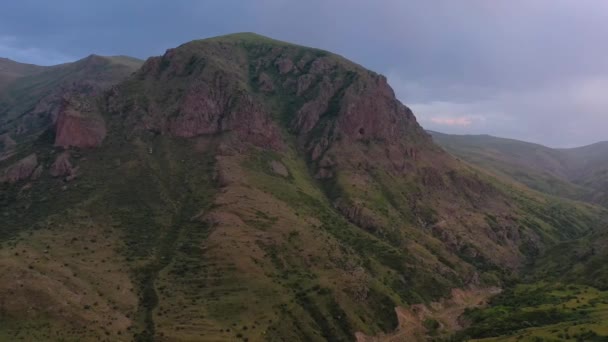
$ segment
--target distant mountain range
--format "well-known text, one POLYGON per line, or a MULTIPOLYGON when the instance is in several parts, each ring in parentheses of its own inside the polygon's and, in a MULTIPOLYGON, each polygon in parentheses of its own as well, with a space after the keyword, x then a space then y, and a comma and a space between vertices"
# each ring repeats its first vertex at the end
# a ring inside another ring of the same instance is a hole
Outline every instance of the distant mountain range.
POLYGON ((429 131, 435 141, 453 155, 472 164, 476 165, 524 184, 531 188, 548 194, 596 203, 604 206, 608 205, 608 142, 601 142, 582 147, 565 149, 555 149, 536 144, 515 140, 495 137, 487 135, 452 135, 429 131))

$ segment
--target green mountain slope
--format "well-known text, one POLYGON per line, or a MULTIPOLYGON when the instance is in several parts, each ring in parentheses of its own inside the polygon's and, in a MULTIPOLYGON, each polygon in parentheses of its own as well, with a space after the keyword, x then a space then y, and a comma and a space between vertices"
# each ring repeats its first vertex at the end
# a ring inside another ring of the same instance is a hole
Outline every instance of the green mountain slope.
MULTIPOLYGON (((334 54, 250 34, 239 34, 191 42, 147 60, 137 72, 107 91, 88 91, 86 86, 57 109, 57 124, 32 140, 21 140, 1 163, 0 210, 4 222, 0 235, 0 337, 45 340, 247 340, 294 341, 351 340, 393 331, 400 323, 394 307, 406 308, 452 296, 454 289, 483 289, 503 286, 517 278, 523 268, 550 248, 585 235, 601 225, 604 211, 591 205, 546 196, 504 182, 455 159, 433 143, 407 107, 397 101, 385 78, 334 54)), ((111 68, 85 68, 84 79, 114 79, 111 68)), ((45 78, 44 85, 61 84, 63 72, 45 78)), ((452 332, 438 318, 437 337, 452 332)), ((5 118, 21 111, 6 105, 5 118)))
POLYGON ((608 199, 606 195, 608 192, 608 142, 601 142, 591 145, 569 149, 559 150, 569 161, 571 165, 570 179, 574 183, 590 189, 596 190, 586 199, 593 202, 599 203, 605 206, 608 205, 608 199))
POLYGON ((524 184, 533 189, 553 195, 605 205, 608 204, 607 192, 608 188, 608 146, 605 142, 577 148, 563 149, 554 149, 540 145, 509 139, 499 138, 486 135, 452 135, 435 132, 431 132, 434 140, 450 153, 474 165, 479 166, 492 172, 507 177, 524 184))
MULTIPOLYGON (((507 292, 492 300, 490 308, 473 310, 466 315, 472 322, 472 326, 457 335, 455 340, 486 337, 485 341, 522 341, 552 340, 604 341, 608 335, 605 313, 605 308, 608 271, 605 266, 608 259, 607 240, 605 225, 599 225, 590 233, 582 237, 564 241, 552 246, 530 264, 525 271, 524 284, 509 288, 507 292)), ((460 136, 431 132, 435 141, 452 154, 476 166, 493 173, 522 183, 541 192, 606 205, 606 176, 608 168, 608 152, 606 143, 599 143, 583 147, 566 149, 552 149, 544 146, 508 139, 503 139, 485 135, 473 136, 460 136)))

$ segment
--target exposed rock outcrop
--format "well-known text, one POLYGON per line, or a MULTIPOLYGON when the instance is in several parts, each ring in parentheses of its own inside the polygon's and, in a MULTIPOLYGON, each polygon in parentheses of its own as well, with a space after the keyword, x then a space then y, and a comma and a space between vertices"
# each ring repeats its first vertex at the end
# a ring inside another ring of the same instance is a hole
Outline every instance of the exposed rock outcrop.
POLYGON ((140 62, 134 58, 122 57, 105 57, 92 55, 81 60, 71 63, 48 67, 31 66, 37 71, 27 76, 29 80, 25 83, 20 81, 9 84, 5 92, 0 93, 0 106, 4 108, 3 118, 0 122, 1 132, 7 131, 16 136, 34 134, 38 134, 55 125, 64 105, 65 96, 81 96, 94 97, 98 96, 111 86, 124 79, 139 67, 140 62))
POLYGON ((283 148, 283 141, 279 131, 272 121, 265 109, 249 95, 244 94, 238 97, 227 96, 218 98, 213 95, 213 91, 206 86, 202 86, 199 92, 193 89, 182 102, 180 114, 176 117, 169 120, 168 129, 172 135, 180 137, 192 137, 200 135, 211 135, 226 132, 235 132, 240 139, 261 147, 279 149, 283 148))
POLYGON ((288 58, 281 58, 275 63, 278 69, 280 74, 285 74, 290 72, 294 69, 294 65, 292 60, 288 58))
POLYGON ((88 148, 100 146, 106 135, 106 131, 105 124, 102 118, 100 117, 84 104, 70 99, 65 99, 64 103, 58 115, 55 132, 56 132, 55 145, 66 148, 71 147, 88 148))
MULTIPOLYGON (((193 69, 190 73, 186 72, 188 61, 193 57, 181 55, 181 51, 172 50, 160 58, 153 58, 147 61, 140 71, 146 83, 152 84, 159 91, 148 93, 145 106, 128 98, 122 98, 120 88, 109 98, 111 112, 121 112, 134 107, 142 113, 142 119, 134 125, 139 128, 178 137, 189 138, 206 135, 233 135, 235 144, 248 143, 259 147, 280 150, 284 148, 284 141, 279 128, 270 115, 271 111, 265 104, 243 87, 242 81, 226 70, 193 69), (172 73, 178 73, 180 77, 168 77, 172 73), (182 89, 176 97, 174 88, 182 89), (156 75, 152 79, 149 75, 156 75)), ((257 75, 262 92, 271 92, 273 88, 272 79, 267 75, 257 75)), ((227 52, 223 51, 222 57, 233 58, 223 55, 227 52)))
POLYGON ((15 183, 30 178, 36 169, 38 165, 38 160, 36 154, 32 154, 20 160, 6 169, 3 176, 0 178, 0 182, 15 183))
POLYGON ((274 173, 283 177, 287 177, 289 176, 289 172, 287 168, 284 164, 279 161, 274 160, 270 162, 270 167, 271 169, 274 173))
POLYGON ((55 160, 50 169, 51 176, 56 177, 72 177, 76 175, 77 169, 73 168, 73 167, 70 161, 70 154, 67 150, 58 156, 55 160))
POLYGON ((261 73, 258 80, 258 84, 261 91, 266 93, 270 93, 274 91, 274 85, 272 80, 268 74, 263 72, 264 73, 261 73))
MULTIPOLYGON (((322 115, 328 111, 330 101, 336 91, 341 85, 341 81, 333 82, 328 77, 324 77, 319 84, 319 94, 299 108, 291 124, 292 129, 296 132, 301 135, 309 133, 315 126, 318 122, 322 115)), ((308 75, 308 78, 298 83, 298 90, 299 96, 307 90, 315 76, 308 75)), ((307 76, 306 74, 299 79, 307 76)))
POLYGON ((374 231, 378 229, 381 225, 374 216, 373 212, 372 212, 363 205, 359 204, 351 203, 342 199, 337 199, 334 204, 334 207, 339 211, 350 221, 356 225, 362 228, 370 231, 374 231))

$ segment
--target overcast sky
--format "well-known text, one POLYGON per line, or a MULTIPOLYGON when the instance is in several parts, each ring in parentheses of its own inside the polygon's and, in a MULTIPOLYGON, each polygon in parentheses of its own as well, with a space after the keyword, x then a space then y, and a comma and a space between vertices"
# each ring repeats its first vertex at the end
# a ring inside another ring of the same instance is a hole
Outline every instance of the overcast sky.
POLYGON ((419 121, 425 128, 451 133, 484 133, 536 142, 559 147, 576 146, 608 139, 608 1, 594 0, 302 0, 114 0, 94 1, 72 0, 3 1, 0 12, 0 56, 20 61, 46 65, 76 60, 92 53, 107 55, 125 54, 141 58, 161 54, 167 49, 191 40, 235 32, 252 31, 279 39, 330 50, 386 75, 400 100, 413 109, 419 121))

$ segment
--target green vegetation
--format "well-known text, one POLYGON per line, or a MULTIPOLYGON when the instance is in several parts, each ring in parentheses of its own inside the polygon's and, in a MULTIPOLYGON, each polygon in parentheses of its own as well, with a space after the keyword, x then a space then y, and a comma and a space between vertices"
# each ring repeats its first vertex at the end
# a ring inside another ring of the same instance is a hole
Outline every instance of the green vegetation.
MULTIPOLYGON (((386 137, 350 137, 345 121, 364 119, 345 116, 368 115, 365 102, 374 101, 401 116, 406 110, 392 98, 377 98, 387 90, 380 76, 329 52, 292 45, 252 34, 238 34, 188 43, 155 59, 109 92, 92 101, 105 120, 108 133, 101 147, 84 150, 69 148, 70 159, 79 172, 75 179, 52 178, 48 171, 62 149, 53 147, 53 131, 47 123, 32 122, 33 134, 20 138, 13 154, 0 162, 0 170, 35 151, 44 170, 39 179, 0 184, 1 245, 0 274, 0 339, 113 340, 279 340, 350 341, 356 332, 374 335, 393 332, 399 324, 394 308, 415 308, 414 304, 450 305, 440 301, 453 295, 453 289, 505 287, 505 292, 493 300, 489 308, 470 310, 466 316, 474 323, 458 337, 486 338, 565 325, 586 324, 576 337, 602 336, 603 271, 601 242, 604 211, 599 207, 539 193, 451 158, 432 143, 414 121, 392 126, 402 130, 403 141, 386 141, 386 137), (307 130, 296 114, 305 104, 317 110, 318 120, 307 130), (551 285, 580 278, 591 287, 551 285), (351 104, 364 97, 361 114, 351 104), (515 285, 523 280, 538 281, 532 285, 515 285)), ((0 96, 0 117, 13 123, 1 127, 6 130, 65 81, 92 79, 110 85, 138 63, 123 57, 95 57, 22 78, 0 96)), ((420 328, 430 338, 445 338, 459 324, 438 314, 421 319, 420 328)), ((580 190, 572 184, 556 193, 580 190)), ((465 302, 453 306, 479 305, 465 302)), ((85 96, 91 89, 80 89, 85 96)))
POLYGON ((514 180, 538 191, 552 195, 578 200, 582 200, 604 205, 608 205, 606 194, 608 182, 608 162, 605 157, 608 150, 608 143, 599 143, 578 148, 564 149, 554 149, 540 145, 511 139, 499 138, 487 135, 452 135, 435 132, 430 132, 436 142, 453 155, 481 168, 508 179, 514 180))
POLYGON ((493 299, 489 308, 471 310, 465 313, 466 317, 472 321, 472 325, 460 333, 455 339, 460 340, 478 339, 486 341, 608 341, 608 326, 605 320, 605 314, 608 309, 608 293, 587 286, 577 285, 567 285, 559 283, 536 283, 527 285, 519 285, 502 293, 493 299))

